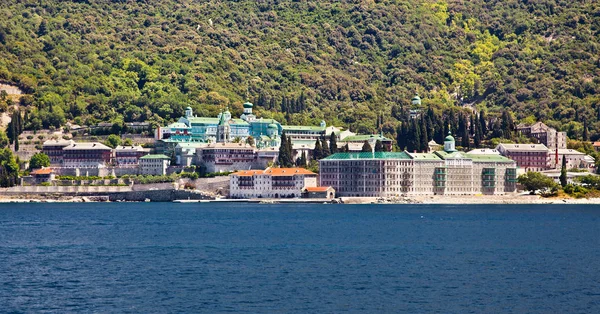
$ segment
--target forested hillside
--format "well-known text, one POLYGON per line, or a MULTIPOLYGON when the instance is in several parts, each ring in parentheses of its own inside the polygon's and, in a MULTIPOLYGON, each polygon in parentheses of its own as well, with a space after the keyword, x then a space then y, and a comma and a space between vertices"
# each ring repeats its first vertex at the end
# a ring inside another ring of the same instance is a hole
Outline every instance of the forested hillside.
POLYGON ((59 127, 69 120, 79 124, 148 120, 163 124, 181 116, 185 107, 191 105, 199 115, 216 115, 221 106, 229 105, 237 115, 244 100, 254 101, 260 116, 273 117, 285 123, 316 123, 325 117, 328 123, 350 127, 361 132, 376 132, 379 115, 383 115, 383 130, 393 136, 410 105, 409 101, 416 91, 422 96, 424 107, 432 107, 439 113, 451 107, 474 106, 487 112, 488 117, 499 116, 505 108, 510 110, 516 122, 542 120, 550 125, 569 132, 570 138, 582 137, 584 123, 589 125, 591 139, 600 137, 600 5, 594 0, 478 0, 282 1, 104 0, 70 1, 46 0, 0 1, 0 81, 16 84, 33 96, 20 98, 25 112, 25 128, 59 127))

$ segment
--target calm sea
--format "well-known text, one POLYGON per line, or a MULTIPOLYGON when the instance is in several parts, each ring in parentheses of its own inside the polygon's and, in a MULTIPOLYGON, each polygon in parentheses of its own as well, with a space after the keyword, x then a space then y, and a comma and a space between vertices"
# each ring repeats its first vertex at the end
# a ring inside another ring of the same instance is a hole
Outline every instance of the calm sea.
POLYGON ((392 313, 600 313, 600 207, 569 205, 500 206, 358 205, 288 205, 113 203, 106 204, 0 204, 0 312, 203 313, 241 312, 246 313, 392 313))

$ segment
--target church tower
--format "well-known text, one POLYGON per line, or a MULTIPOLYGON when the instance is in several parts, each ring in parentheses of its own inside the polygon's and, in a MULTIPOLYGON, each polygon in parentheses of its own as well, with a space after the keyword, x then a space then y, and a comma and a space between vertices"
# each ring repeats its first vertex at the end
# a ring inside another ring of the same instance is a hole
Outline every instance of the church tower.
POLYGON ((449 153, 456 152, 455 145, 455 140, 453 136, 452 137, 451 132, 449 129, 448 134, 448 135, 444 140, 444 151, 449 153))
POLYGON ((227 118, 226 114, 221 113, 220 116, 218 125, 217 130, 217 142, 220 143, 226 143, 230 142, 230 139, 231 127, 227 118))

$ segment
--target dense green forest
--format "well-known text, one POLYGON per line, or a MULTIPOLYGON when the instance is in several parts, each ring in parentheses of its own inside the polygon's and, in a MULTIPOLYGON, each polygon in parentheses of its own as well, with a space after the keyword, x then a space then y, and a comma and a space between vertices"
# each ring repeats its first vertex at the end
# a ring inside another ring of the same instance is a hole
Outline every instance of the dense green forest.
MULTIPOLYGON (((88 125, 103 121, 109 122, 152 121, 162 124, 180 117, 188 104, 200 115, 214 115, 226 104, 238 115, 245 100, 253 101, 259 116, 275 118, 285 123, 316 123, 324 118, 331 124, 348 127, 361 133, 376 132, 379 126, 389 136, 396 136, 416 91, 420 94, 429 117, 438 116, 441 122, 456 115, 456 126, 479 117, 457 116, 467 106, 486 113, 491 125, 498 116, 509 114, 511 123, 541 121, 568 133, 571 138, 582 138, 586 124, 591 139, 600 138, 600 5, 594 0, 451 0, 308 1, 258 0, 253 1, 131 0, 91 0, 69 1, 47 0, 0 2, 0 81, 16 84, 32 96, 21 97, 25 129, 61 127, 67 121, 88 125)), ((415 128, 405 123, 405 131, 415 128)))

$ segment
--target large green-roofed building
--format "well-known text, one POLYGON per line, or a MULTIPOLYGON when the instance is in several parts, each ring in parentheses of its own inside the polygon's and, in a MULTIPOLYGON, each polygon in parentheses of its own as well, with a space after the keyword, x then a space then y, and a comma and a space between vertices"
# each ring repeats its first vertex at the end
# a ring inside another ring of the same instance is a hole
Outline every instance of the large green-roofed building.
POLYGON ((503 194, 515 192, 516 186, 516 165, 514 161, 496 154, 471 154, 455 151, 453 139, 447 138, 447 150, 431 153, 390 152, 364 153, 338 153, 320 160, 320 186, 332 186, 336 191, 336 196, 389 197, 419 195, 463 195, 486 194, 503 194))

